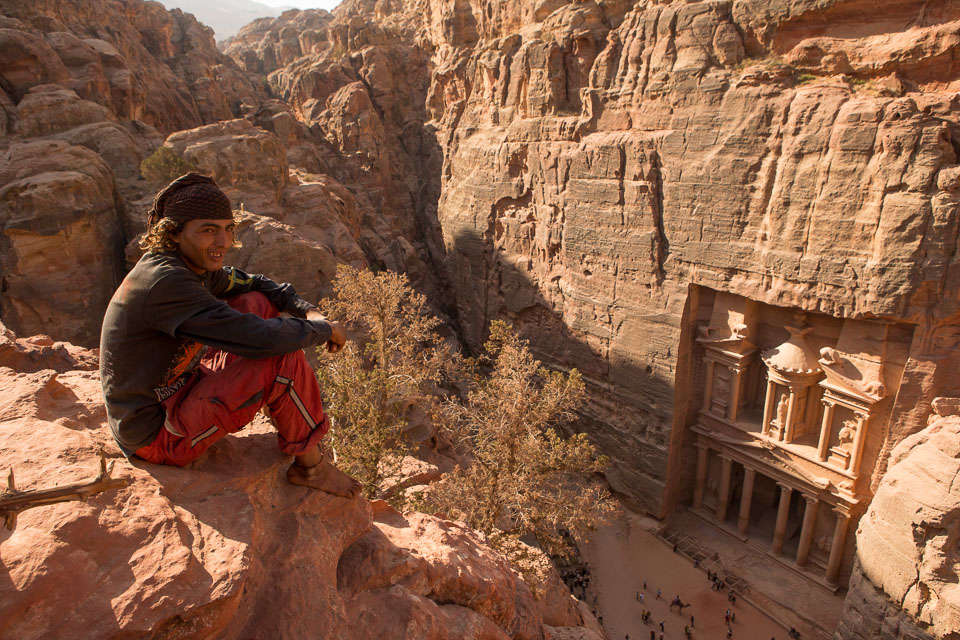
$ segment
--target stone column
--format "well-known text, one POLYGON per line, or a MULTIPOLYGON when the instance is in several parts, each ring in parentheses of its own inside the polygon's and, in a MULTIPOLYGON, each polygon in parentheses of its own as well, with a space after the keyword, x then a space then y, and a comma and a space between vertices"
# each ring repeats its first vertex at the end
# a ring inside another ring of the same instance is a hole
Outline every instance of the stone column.
POLYGON ((850 514, 844 510, 839 508, 833 510, 837 515, 837 521, 827 566, 826 575, 826 583, 832 587, 837 586, 840 566, 842 561, 846 535, 850 520, 850 514))
POLYGON ((860 412, 856 412, 855 416, 857 420, 857 432, 854 440, 852 444, 851 456, 848 462, 848 466, 847 470, 854 474, 858 474, 858 469, 861 458, 867 423, 869 416, 860 412))
POLYGON ((769 435, 770 429, 770 423, 773 417, 773 413, 775 401, 775 395, 776 383, 770 378, 768 373, 768 378, 762 425, 762 435, 769 435))
POLYGON ((728 411, 728 421, 735 422, 737 418, 741 383, 740 368, 731 365, 728 369, 731 376, 730 393, 731 393, 728 411))
POLYGON ((752 499, 752 495, 756 472, 754 468, 745 467, 745 471, 743 487, 741 497, 738 524, 738 530, 741 535, 745 535, 749 525, 749 518, 752 499))
POLYGON ((830 436, 830 430, 833 420, 836 405, 834 402, 824 399, 823 402, 825 406, 818 448, 818 457, 822 462, 827 460, 830 436))
POLYGON ((707 360, 707 368, 705 385, 703 410, 709 413, 714 384, 714 380, 713 378, 715 361, 711 360, 707 360))
POLYGON ((789 388, 788 406, 787 410, 786 425, 781 425, 781 440, 788 442, 792 442, 797 410, 797 397, 796 386, 790 383, 789 388))
POLYGON ((698 443, 698 454, 695 486, 692 506, 694 510, 698 510, 702 508, 702 504, 707 468, 707 458, 709 449, 705 443, 698 443))
POLYGON ((796 565, 801 568, 806 567, 814 533, 819 502, 817 497, 803 493, 802 496, 805 501, 805 507, 801 533, 796 560, 796 565))
POLYGON ((732 466, 732 461, 729 457, 722 456, 721 480, 716 511, 716 518, 717 522, 722 524, 726 518, 726 514, 729 502, 730 486, 732 466))
POLYGON ((778 509, 772 548, 773 553, 778 556, 782 554, 782 550, 789 512, 790 500, 792 493, 792 488, 780 483, 781 491, 781 495, 778 509))

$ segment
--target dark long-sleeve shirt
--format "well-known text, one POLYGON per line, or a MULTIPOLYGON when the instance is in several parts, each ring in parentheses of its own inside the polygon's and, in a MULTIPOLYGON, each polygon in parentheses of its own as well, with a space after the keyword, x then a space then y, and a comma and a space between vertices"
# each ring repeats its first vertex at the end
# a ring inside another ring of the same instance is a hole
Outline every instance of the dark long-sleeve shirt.
POLYGON ((189 269, 177 253, 146 253, 121 283, 108 306, 101 333, 100 371, 109 424, 115 438, 126 455, 152 442, 163 425, 165 415, 160 403, 187 382, 209 347, 250 358, 264 358, 284 354, 329 340, 332 331, 327 323, 306 320, 305 315, 314 307, 298 296, 291 285, 276 283, 262 275, 250 275, 229 266, 200 275, 189 269), (234 310, 223 299, 252 291, 261 292, 279 309, 297 317, 267 319, 234 310))

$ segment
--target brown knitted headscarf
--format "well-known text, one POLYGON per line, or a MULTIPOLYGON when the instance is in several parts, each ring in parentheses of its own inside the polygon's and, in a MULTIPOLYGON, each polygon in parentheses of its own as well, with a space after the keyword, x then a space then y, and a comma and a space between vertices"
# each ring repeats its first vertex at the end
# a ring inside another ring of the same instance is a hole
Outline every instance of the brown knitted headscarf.
POLYGON ((229 199, 218 187, 211 177, 192 172, 176 179, 158 193, 148 214, 148 226, 152 227, 163 218, 169 218, 178 222, 183 222, 194 219, 233 219, 233 213, 229 199))

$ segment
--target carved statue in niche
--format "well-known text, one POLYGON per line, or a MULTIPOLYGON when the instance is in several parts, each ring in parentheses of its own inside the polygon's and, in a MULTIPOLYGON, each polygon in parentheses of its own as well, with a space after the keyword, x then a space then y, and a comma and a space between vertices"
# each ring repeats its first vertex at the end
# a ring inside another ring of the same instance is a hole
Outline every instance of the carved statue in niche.
POLYGON ((718 491, 719 487, 719 481, 713 476, 708 476, 705 483, 706 487, 709 492, 714 493, 718 491))
POLYGON ((831 549, 833 540, 833 534, 826 534, 821 536, 816 539, 816 546, 820 551, 827 552, 831 549))
POLYGON ((853 419, 846 419, 843 423, 838 435, 839 441, 839 447, 848 452, 851 448, 857 432, 857 421, 853 419))
POLYGON ((776 409, 776 422, 780 427, 785 428, 786 424, 789 400, 789 393, 787 392, 782 393, 776 409))

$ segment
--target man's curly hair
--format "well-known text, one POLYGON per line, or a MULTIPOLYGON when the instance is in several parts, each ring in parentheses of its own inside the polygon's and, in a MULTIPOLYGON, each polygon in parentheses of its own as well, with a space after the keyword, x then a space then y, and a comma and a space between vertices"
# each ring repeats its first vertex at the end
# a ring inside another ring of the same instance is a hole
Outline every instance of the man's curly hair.
POLYGON ((184 221, 176 221, 169 218, 162 218, 157 222, 150 226, 139 242, 139 247, 149 252, 158 253, 175 251, 178 245, 169 235, 180 233, 185 225, 184 221))

